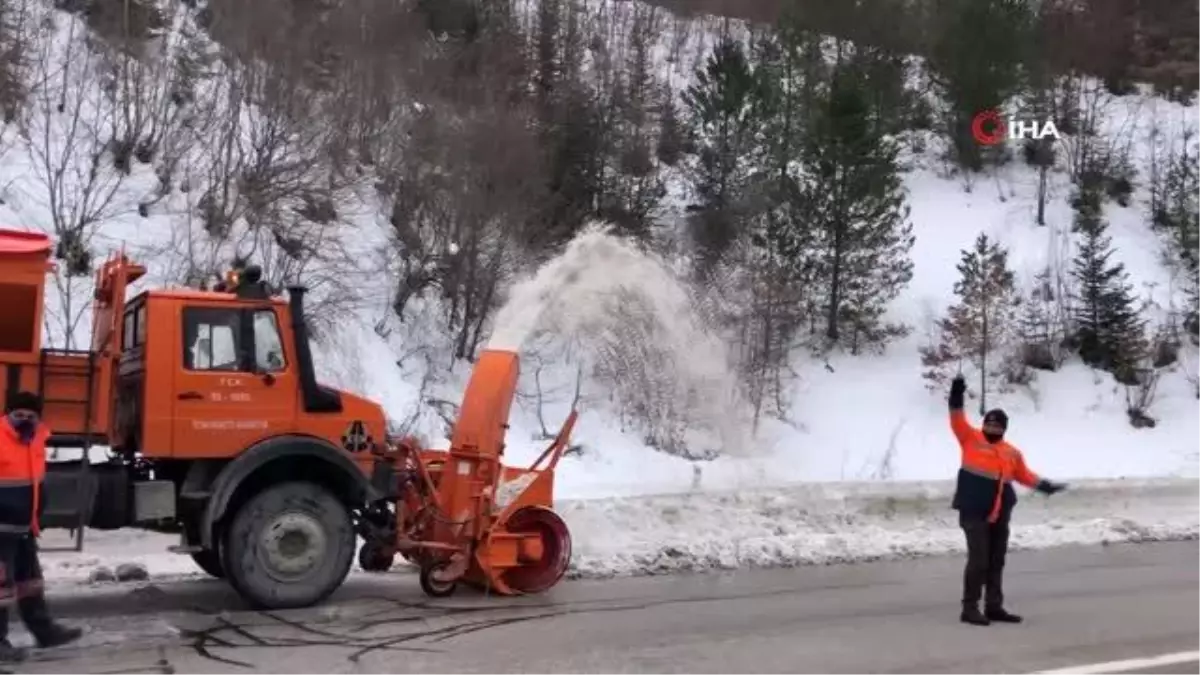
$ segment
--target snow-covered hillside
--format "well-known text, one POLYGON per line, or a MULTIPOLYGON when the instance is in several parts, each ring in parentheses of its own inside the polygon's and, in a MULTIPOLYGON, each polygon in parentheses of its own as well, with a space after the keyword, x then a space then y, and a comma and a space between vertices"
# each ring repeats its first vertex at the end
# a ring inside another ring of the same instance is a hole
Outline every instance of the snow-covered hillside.
MULTIPOLYGON (((951 178, 932 149, 907 156, 907 186, 917 238, 913 280, 893 306, 894 317, 911 326, 914 332, 879 356, 837 357, 824 364, 800 358, 791 424, 769 423, 752 446, 700 466, 648 449, 634 433, 621 431, 602 405, 585 408, 576 438, 584 452, 565 461, 559 483, 563 496, 590 496, 755 485, 811 480, 941 478, 953 471, 956 458, 947 434, 942 394, 925 390, 917 350, 928 338, 931 323, 950 303, 959 254, 982 232, 1008 246, 1014 269, 1024 284, 1047 265, 1069 258, 1069 184, 1062 173, 1053 174, 1046 227, 1033 223, 1038 175, 1018 161, 974 180, 969 192, 961 178, 951 178)), ((82 59, 78 37, 87 27, 72 15, 35 4, 45 16, 40 28, 50 37, 29 67, 53 80, 30 99, 29 130, 6 125, 0 174, 2 223, 54 233, 81 223, 97 255, 121 248, 151 263, 151 283, 178 282, 183 271, 232 256, 235 246, 210 240, 193 215, 206 168, 217 150, 202 137, 179 135, 179 162, 168 182, 135 161, 130 176, 103 167, 90 174, 92 157, 109 149, 97 121, 120 116, 123 109, 167 104, 168 85, 148 91, 117 85, 115 100, 103 92, 109 62, 94 54, 82 59)), ((1163 379, 1153 410, 1160 423, 1154 430, 1133 430, 1124 418, 1123 387, 1075 363, 1054 374, 1040 374, 1032 387, 989 401, 1007 408, 1013 417, 1012 435, 1041 471, 1065 478, 1195 473, 1200 467, 1200 450, 1192 443, 1200 424, 1190 373, 1200 369, 1193 356, 1163 379)), ((320 364, 328 380, 381 399, 395 419, 439 442, 440 420, 426 401, 435 393, 421 388, 422 369, 403 357, 417 350, 421 327, 399 327, 385 339, 376 328, 385 321, 392 282, 382 251, 388 235, 377 196, 363 183, 338 192, 338 209, 349 224, 327 238, 343 255, 316 263, 318 286, 332 270, 357 294, 320 351, 320 364)), ((1118 255, 1137 285, 1165 305, 1173 282, 1162 261, 1163 245, 1148 227, 1144 194, 1131 205, 1106 209, 1118 255)), ((1196 116, 1195 111, 1140 94, 1110 101, 1107 131, 1123 133, 1135 147, 1136 170, 1145 173, 1151 130, 1178 137, 1196 116)), ((690 23, 671 22, 654 56, 680 89, 715 38, 712 18, 690 23)), ((157 55, 167 61, 204 43, 186 6, 168 4, 168 30, 157 55)), ((509 444, 512 460, 530 459, 540 446, 538 412, 530 395, 517 407, 509 444)), ((76 345, 86 334, 86 277, 71 279, 72 307, 54 311, 51 334, 64 336, 64 322, 73 322, 76 345)), ((550 428, 565 416, 571 396, 546 392, 540 410, 550 428)), ((469 367, 464 363, 440 383, 424 383, 452 401, 469 367)), ((248 109, 240 131, 251 145, 260 131, 248 109)), ((222 96, 219 85, 201 83, 196 96, 222 96)), ((671 190, 681 203, 687 196, 678 185, 671 190)), ((276 253, 265 243, 257 250, 276 253)))
MULTIPOLYGON (((574 438, 585 447, 582 456, 565 459, 559 480, 561 495, 572 497, 641 494, 690 489, 748 487, 808 480, 926 480, 949 476, 957 469, 958 455, 946 423, 945 394, 927 391, 918 354, 932 322, 951 301, 959 253, 983 232, 1011 248, 1011 263, 1024 284, 1053 261, 1063 259, 1072 215, 1066 176, 1056 176, 1045 227, 1034 224, 1037 174, 1016 162, 967 192, 959 180, 942 177, 937 163, 915 156, 906 182, 917 229, 914 280, 893 307, 895 317, 914 326, 914 332, 879 355, 841 356, 825 362, 799 359, 791 425, 776 422, 763 430, 754 448, 699 464, 658 453, 618 428, 603 409, 585 409, 574 438)), ((1040 372, 1031 387, 989 399, 989 406, 1001 406, 1011 414, 1010 438, 1022 448, 1037 471, 1062 478, 1197 475, 1200 413, 1196 398, 1197 353, 1189 345, 1176 365, 1160 381, 1153 411, 1159 423, 1154 429, 1133 429, 1126 418, 1125 387, 1075 361, 1055 373, 1040 372)), ((1143 210, 1137 202, 1125 209, 1111 204, 1106 211, 1114 244, 1135 285, 1164 306, 1179 285, 1162 263, 1163 243, 1146 225, 1143 210)), ((1127 116, 1146 135, 1153 115, 1176 124, 1195 124, 1196 109, 1131 96, 1116 115, 1127 116)), ((416 390, 399 372, 374 372, 342 382, 363 382, 367 392, 395 404, 396 415, 405 414, 415 402, 416 390)), ((514 413, 508 451, 514 461, 531 461, 545 444, 531 440, 540 427, 534 402, 524 399, 514 413)), ((571 381, 544 402, 542 414, 551 427, 569 411, 571 381)), ((370 333, 359 331, 360 346, 348 353, 388 354, 370 333)))
MULTIPOLYGON (((653 450, 633 431, 623 430, 594 383, 583 380, 584 405, 575 438, 582 451, 563 460, 557 494, 567 499, 708 489, 761 487, 803 481, 937 480, 952 475, 959 459, 946 424, 944 393, 927 391, 918 354, 933 321, 950 303, 959 253, 982 232, 1005 244, 1022 285, 1048 265, 1069 257, 1070 189, 1064 173, 1053 172, 1046 226, 1034 224, 1037 174, 1018 160, 976 179, 968 192, 961 178, 947 175, 932 144, 926 152, 906 155, 906 180, 916 237, 914 278, 891 308, 894 319, 910 324, 914 332, 877 355, 833 356, 824 362, 797 355, 791 415, 764 423, 757 438, 711 462, 691 462, 653 450)), ((35 1, 33 25, 46 35, 29 68, 42 79, 27 101, 27 125, 5 124, 0 148, 0 225, 60 234, 70 229, 88 237, 95 256, 123 249, 151 266, 146 284, 178 283, 191 272, 248 251, 264 254, 269 273, 287 262, 279 254, 278 232, 255 232, 244 213, 233 216, 232 233, 215 242, 196 214, 224 145, 213 120, 223 114, 243 120, 227 133, 249 153, 268 131, 254 108, 181 109, 190 118, 165 142, 174 152, 171 171, 134 161, 128 176, 111 167, 108 126, 130 107, 172 106, 169 86, 147 90, 122 86, 99 56, 82 56, 79 35, 89 30, 79 18, 35 1)), ((326 381, 379 399, 400 427, 423 434, 431 444, 445 444, 443 421, 431 399, 455 400, 470 364, 451 364, 449 338, 431 332, 435 310, 416 302, 403 323, 389 315, 397 263, 387 252, 391 234, 385 210, 369 176, 333 190, 340 225, 320 230, 322 250, 335 251, 309 263, 306 270, 332 318, 317 352, 318 365, 326 381)), ((1188 345, 1181 360, 1162 377, 1152 409, 1157 427, 1134 430, 1126 419, 1124 387, 1074 361, 1056 373, 1039 373, 1032 386, 988 400, 1010 411, 1011 435, 1037 471, 1059 478, 1196 475, 1200 412, 1196 399, 1197 353, 1188 345)), ((533 361, 528 359, 509 437, 509 461, 529 461, 543 448, 542 425, 553 432, 573 401, 575 364, 548 362, 535 384, 533 361)), ((1178 284, 1162 262, 1163 242, 1147 226, 1141 186, 1129 207, 1105 206, 1111 236, 1136 288, 1166 306, 1178 284)), ((1174 135, 1196 126, 1197 110, 1139 94, 1115 99, 1109 107, 1109 125, 1126 130, 1135 147, 1148 147, 1150 128, 1155 122, 1174 135)), ((691 71, 711 45, 718 21, 671 22, 653 56, 676 91, 687 85, 691 71)), ((59 277, 48 329, 61 345, 70 334, 76 345, 86 340, 88 279, 59 277)), ((183 3, 166 3, 169 31, 154 47, 167 63, 188 52, 216 53, 183 3)), ((662 219, 671 226, 689 195, 676 178, 662 219)), ((196 84, 196 100, 219 100, 228 93, 217 77, 196 84)), ((299 194, 283 195, 267 217, 291 218, 289 208, 301 205, 299 194)), ((280 147, 297 153, 300 165, 308 138, 286 138, 280 147)), ((209 58, 211 73, 238 66, 209 58)), ((1148 159, 1144 152, 1132 155, 1140 170, 1148 159)), ((611 268, 604 273, 619 281, 624 271, 611 268)))

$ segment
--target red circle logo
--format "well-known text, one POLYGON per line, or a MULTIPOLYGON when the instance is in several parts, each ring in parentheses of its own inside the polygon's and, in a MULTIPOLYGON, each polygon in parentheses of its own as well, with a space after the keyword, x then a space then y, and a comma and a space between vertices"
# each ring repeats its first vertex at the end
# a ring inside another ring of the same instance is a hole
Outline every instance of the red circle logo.
POLYGON ((977 142, 983 145, 995 145, 1001 143, 1007 135, 1007 128, 1000 114, 995 110, 986 110, 979 113, 973 118, 971 126, 972 135, 977 142))

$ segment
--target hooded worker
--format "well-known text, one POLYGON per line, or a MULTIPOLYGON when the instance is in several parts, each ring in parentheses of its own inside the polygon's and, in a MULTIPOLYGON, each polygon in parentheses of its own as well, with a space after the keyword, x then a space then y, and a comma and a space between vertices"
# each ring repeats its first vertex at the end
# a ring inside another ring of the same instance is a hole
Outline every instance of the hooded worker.
POLYGON ((1004 439, 1009 421, 1004 410, 994 409, 985 413, 981 429, 970 426, 964 410, 965 381, 960 374, 952 382, 949 398, 950 424, 961 450, 961 467, 958 473, 953 508, 959 511, 960 524, 966 536, 967 558, 964 574, 961 621, 974 625, 986 626, 993 622, 1020 623, 1022 618, 1005 610, 1003 602, 1002 575, 1008 546, 1010 514, 1018 499, 1011 484, 1013 480, 1048 495, 1064 489, 1065 485, 1042 479, 1027 467, 1020 451, 1004 439), (979 602, 986 585, 985 610, 980 613, 979 602))
POLYGON ((41 497, 46 466, 46 443, 50 435, 48 428, 41 423, 42 399, 31 392, 17 392, 7 396, 4 416, 0 421, 0 661, 19 661, 25 659, 25 650, 14 647, 8 640, 8 606, 15 602, 22 620, 40 648, 59 646, 78 639, 82 629, 63 626, 52 620, 45 600, 36 538, 39 534, 39 521, 43 503, 41 497))

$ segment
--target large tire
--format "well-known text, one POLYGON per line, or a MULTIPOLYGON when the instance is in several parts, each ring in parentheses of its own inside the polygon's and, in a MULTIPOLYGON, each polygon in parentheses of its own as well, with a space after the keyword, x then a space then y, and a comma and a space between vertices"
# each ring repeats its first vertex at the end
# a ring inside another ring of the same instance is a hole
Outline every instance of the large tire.
POLYGON ((219 550, 207 549, 190 554, 193 559, 200 568, 206 573, 215 578, 220 579, 225 578, 225 574, 222 564, 219 550))
POLYGON ((325 488, 310 482, 287 482, 272 486, 247 500, 234 515, 226 535, 222 555, 226 574, 231 584, 250 604, 259 609, 285 609, 311 606, 322 601, 341 585, 348 573, 356 551, 356 537, 348 508, 325 488))

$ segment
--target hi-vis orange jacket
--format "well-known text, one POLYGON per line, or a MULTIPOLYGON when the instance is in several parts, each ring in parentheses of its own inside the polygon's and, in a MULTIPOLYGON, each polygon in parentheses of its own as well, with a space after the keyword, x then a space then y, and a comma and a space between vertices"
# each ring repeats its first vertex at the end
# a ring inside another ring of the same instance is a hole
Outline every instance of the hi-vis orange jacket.
POLYGON ((46 469, 46 443, 51 433, 45 425, 40 425, 29 443, 23 442, 6 417, 0 417, 0 535, 32 533, 36 537, 39 532, 39 516, 41 509, 41 495, 46 469))
POLYGON ((965 514, 986 517, 992 523, 1007 520, 1018 499, 1011 485, 1012 479, 1030 488, 1038 487, 1040 478, 1026 466, 1021 452, 1005 440, 993 444, 985 438, 981 430, 970 425, 963 409, 952 405, 950 411, 950 425, 961 449, 961 467, 958 473, 956 490, 952 507, 965 514))

